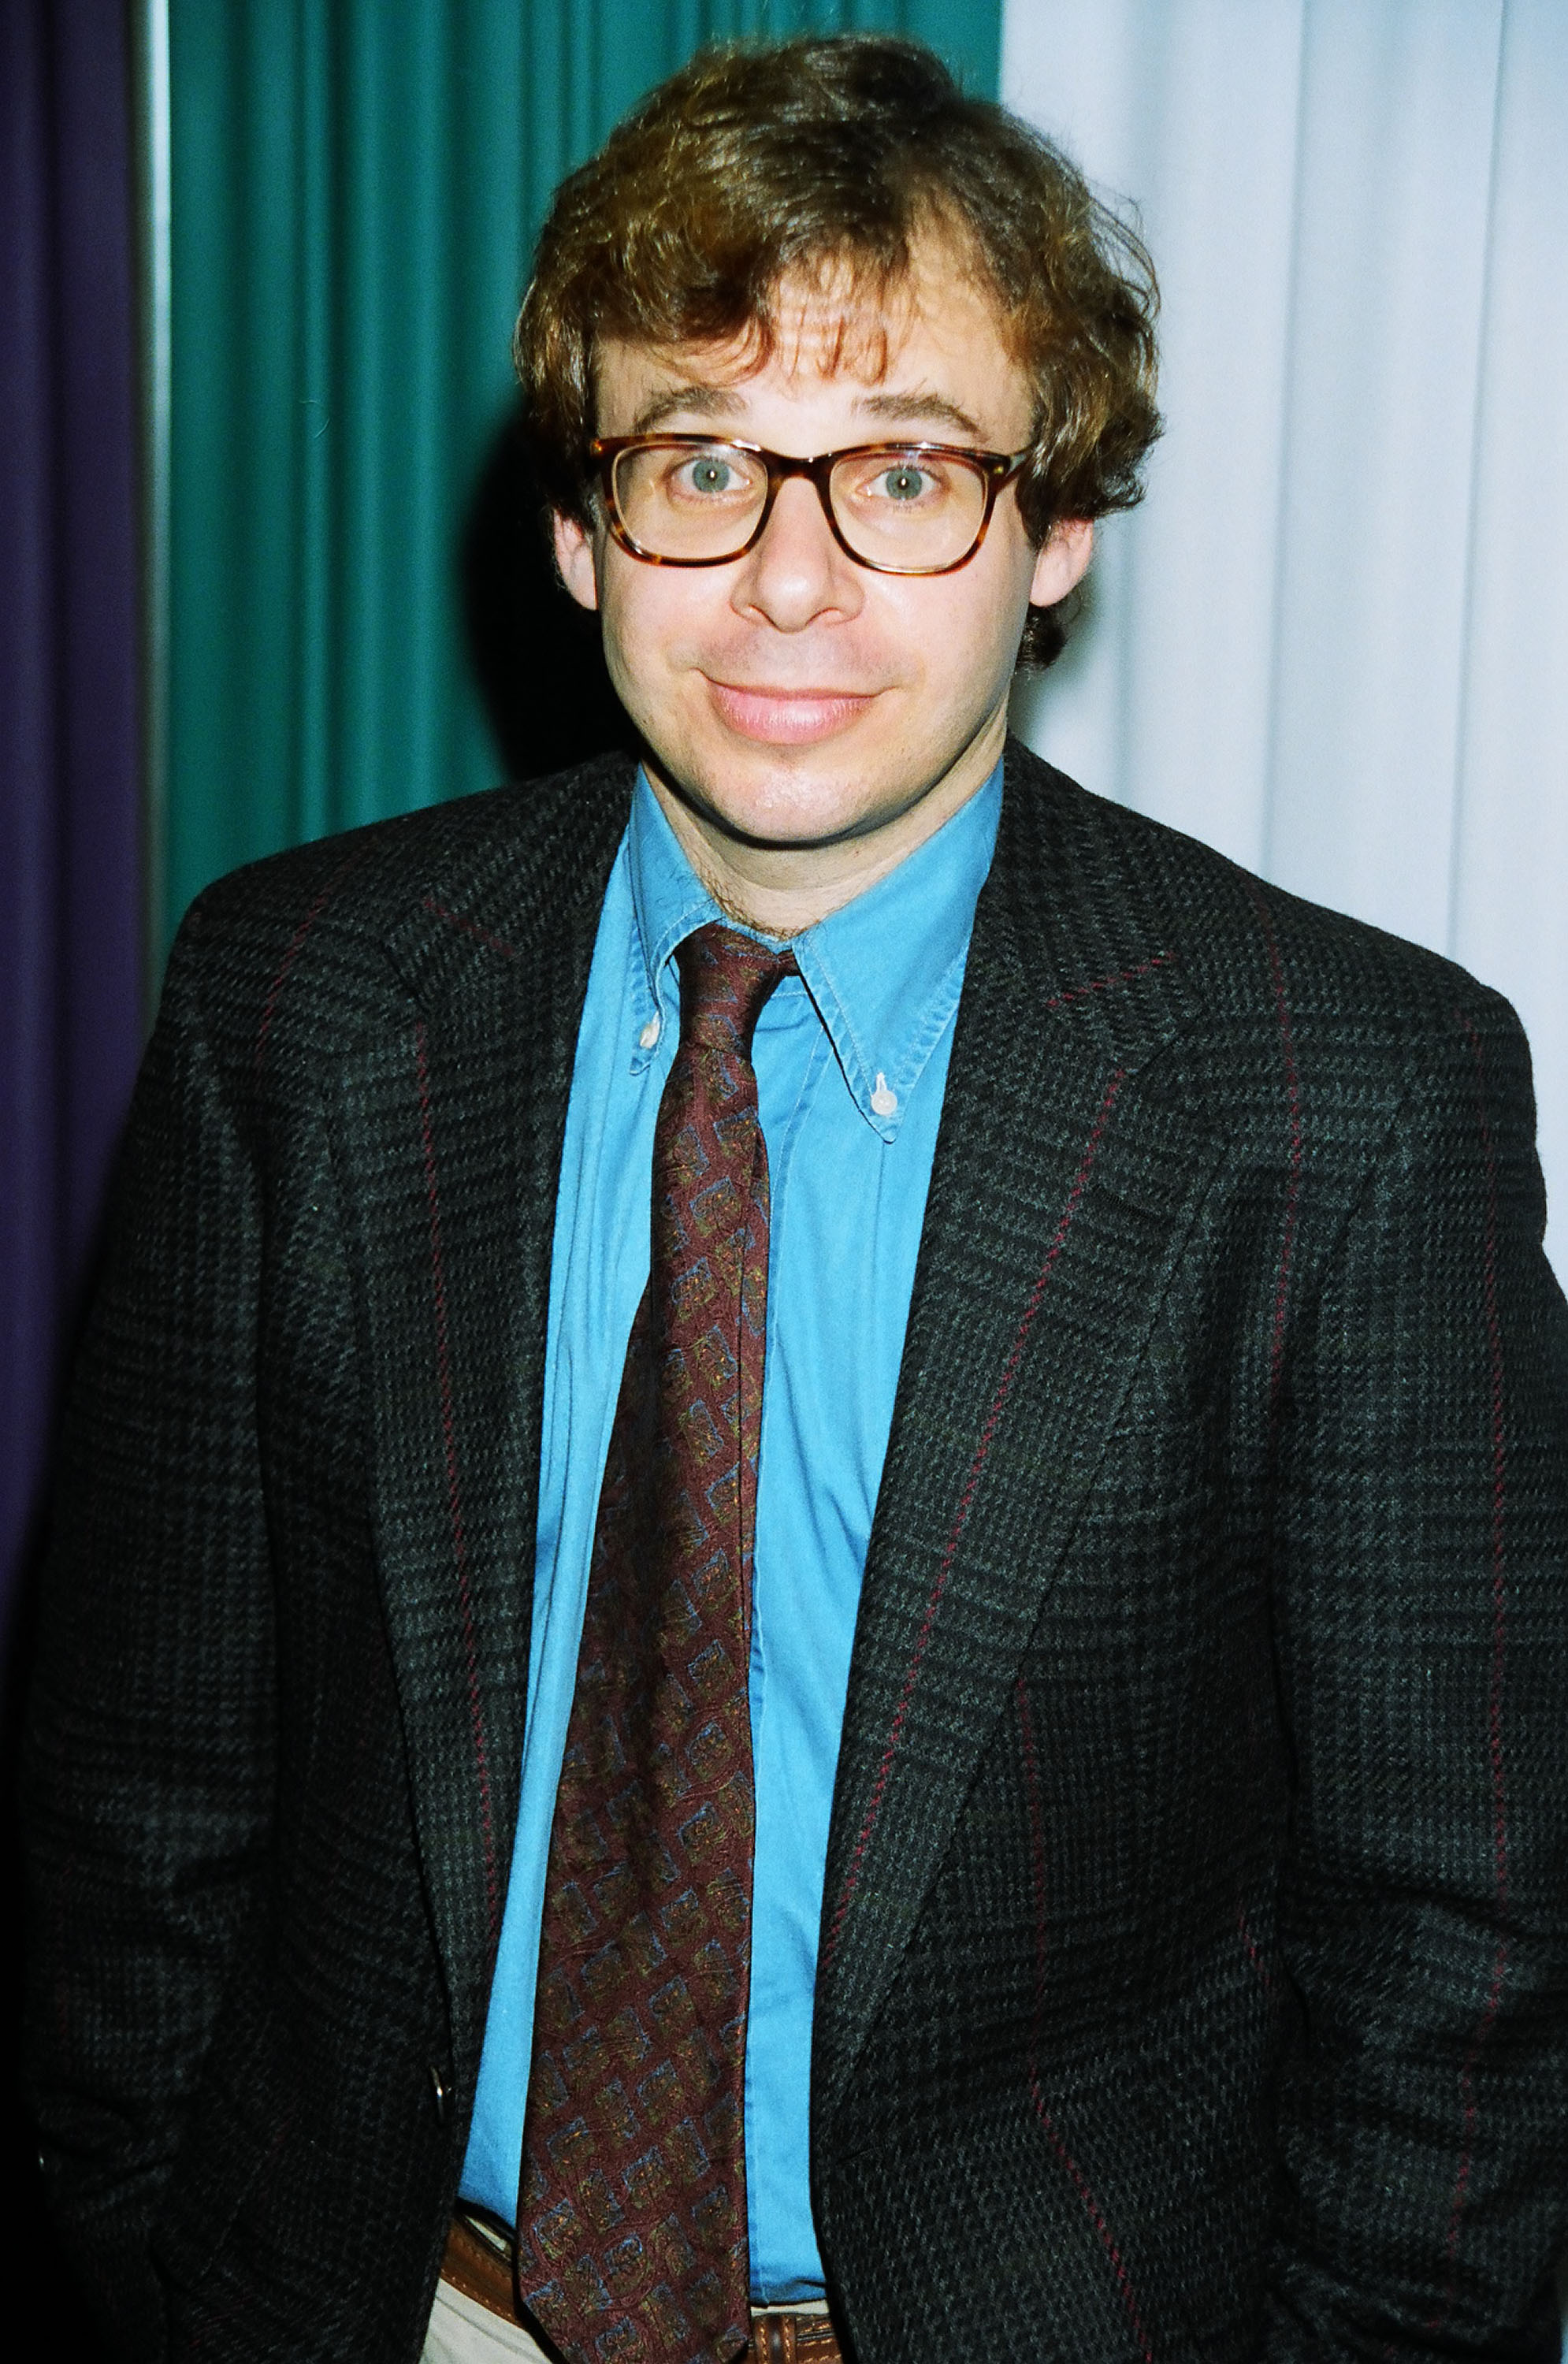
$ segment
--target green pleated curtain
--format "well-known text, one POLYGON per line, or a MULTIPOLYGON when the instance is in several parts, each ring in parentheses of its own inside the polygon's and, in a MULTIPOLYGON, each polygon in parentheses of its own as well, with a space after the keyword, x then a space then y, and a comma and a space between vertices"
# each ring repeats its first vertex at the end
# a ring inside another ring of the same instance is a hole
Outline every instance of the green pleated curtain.
POLYGON ((466 650, 455 556, 473 486, 508 405, 508 336, 533 238, 553 186, 640 95, 707 39, 799 31, 894 30, 930 41, 979 93, 995 93, 1002 0, 167 0, 171 192, 166 743, 160 905, 169 930, 206 882, 241 862, 318 834, 488 786, 504 774, 466 650))

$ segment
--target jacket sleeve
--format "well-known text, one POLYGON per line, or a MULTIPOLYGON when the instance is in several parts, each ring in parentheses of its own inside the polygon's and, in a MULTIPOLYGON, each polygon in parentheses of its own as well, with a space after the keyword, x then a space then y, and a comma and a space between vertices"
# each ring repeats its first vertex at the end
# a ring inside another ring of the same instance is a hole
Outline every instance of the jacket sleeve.
POLYGON ((195 980, 200 909, 184 929, 137 1093, 112 1206, 107 1262, 67 1417, 26 1748, 23 1804, 30 1909, 26 2074, 39 2130, 46 2179, 60 2225, 119 2354, 153 2355, 161 2347, 161 2311, 147 2239, 237 1946, 267 1874, 272 1791, 272 1610, 255 1420, 256 1323, 261 1239, 255 1179, 204 1040, 195 980))
POLYGON ((1282 1689, 1298 1779, 1281 1932, 1301 2014, 1278 2105, 1283 2206, 1270 2279, 1266 2364, 1318 2358, 1558 2358, 1553 2273, 1568 2213, 1568 1312, 1541 1252, 1543 1212, 1525 1041, 1506 1005, 1473 987, 1443 1040, 1416 1057, 1416 1076, 1318 1288, 1300 1310, 1279 1409, 1276 1578, 1282 1689))

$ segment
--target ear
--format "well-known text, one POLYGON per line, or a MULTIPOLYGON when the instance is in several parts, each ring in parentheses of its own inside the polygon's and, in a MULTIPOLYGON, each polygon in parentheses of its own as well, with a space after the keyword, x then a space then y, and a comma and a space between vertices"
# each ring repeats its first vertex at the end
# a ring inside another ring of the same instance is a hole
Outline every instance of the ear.
POLYGON ((588 530, 576 520, 556 510, 551 520, 552 542, 562 580, 573 598, 584 609, 595 610, 599 606, 594 540, 588 530))
POLYGON ((1094 542, 1094 522, 1089 519, 1064 519, 1053 526, 1037 558, 1029 593, 1029 605, 1047 608, 1061 601, 1080 582, 1091 561, 1094 542))

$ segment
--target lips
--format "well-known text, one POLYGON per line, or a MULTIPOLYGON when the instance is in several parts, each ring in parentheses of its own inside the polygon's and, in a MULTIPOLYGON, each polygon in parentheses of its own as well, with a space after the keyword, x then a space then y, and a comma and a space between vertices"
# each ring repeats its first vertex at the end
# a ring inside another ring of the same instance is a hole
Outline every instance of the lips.
POLYGON ((828 687, 801 689, 755 687, 724 683, 708 677, 708 688, 720 719, 738 735, 774 745, 802 745, 828 738, 853 724, 873 702, 875 692, 851 692, 828 687))

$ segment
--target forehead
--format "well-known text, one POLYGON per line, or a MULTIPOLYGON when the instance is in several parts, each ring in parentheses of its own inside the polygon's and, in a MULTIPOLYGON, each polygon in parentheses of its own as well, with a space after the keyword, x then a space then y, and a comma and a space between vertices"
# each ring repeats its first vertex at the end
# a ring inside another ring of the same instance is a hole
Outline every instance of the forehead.
POLYGON ((1026 427, 1033 407, 1028 377, 1006 340, 999 306, 977 259, 960 253, 950 241, 929 239, 917 247, 906 272, 881 284, 842 265, 784 278, 774 292, 766 335, 754 326, 727 340, 667 346, 606 339, 595 356, 601 431, 632 432, 651 408, 675 408, 731 414, 772 396, 816 404, 835 399, 843 407, 904 392, 927 397, 934 414, 946 406, 953 416, 1015 424, 1021 410, 1026 427))

